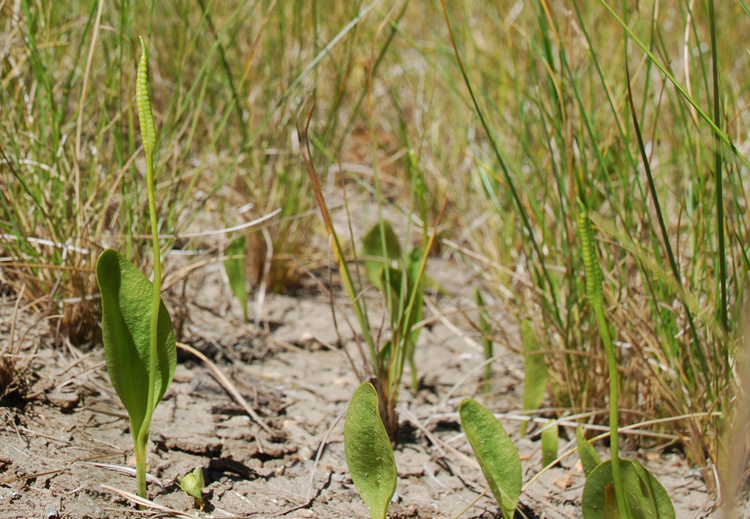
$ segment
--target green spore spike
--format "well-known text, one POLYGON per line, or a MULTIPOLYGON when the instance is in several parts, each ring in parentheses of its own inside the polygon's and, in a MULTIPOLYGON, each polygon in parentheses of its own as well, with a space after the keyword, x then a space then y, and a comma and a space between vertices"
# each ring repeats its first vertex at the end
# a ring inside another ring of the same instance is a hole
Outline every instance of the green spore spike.
POLYGON ((142 37, 138 36, 143 50, 139 62, 137 71, 136 92, 136 100, 138 116, 140 124, 143 144, 147 156, 153 154, 156 144, 156 131, 151 106, 149 89, 148 84, 148 60, 147 47, 142 37))
POLYGON ((584 266, 586 282, 586 291, 588 298, 592 304, 603 305, 602 275, 595 249, 593 231, 589 217, 588 210, 581 200, 577 198, 580 210, 578 221, 578 227, 581 244, 584 266))

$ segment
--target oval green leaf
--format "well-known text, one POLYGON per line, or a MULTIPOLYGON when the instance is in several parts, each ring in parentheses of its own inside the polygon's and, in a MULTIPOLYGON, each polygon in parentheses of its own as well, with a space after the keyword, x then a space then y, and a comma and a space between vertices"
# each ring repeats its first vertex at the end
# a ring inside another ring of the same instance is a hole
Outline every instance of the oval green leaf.
MULTIPOLYGON (((544 355, 537 353, 543 349, 541 344, 528 321, 521 322, 521 332, 525 358, 525 372, 524 383, 523 404, 524 410, 534 410, 539 408, 544 400, 546 392, 548 380, 547 364, 544 355)), ((525 421, 520 424, 520 435, 524 437, 528 423, 525 421)))
MULTIPOLYGON (((147 412, 150 356, 150 322, 153 285, 145 276, 124 257, 111 248, 101 254, 97 262, 96 275, 102 297, 102 331, 107 369, 113 386, 129 414, 133 437, 137 438, 147 412)), ((170 315, 165 305, 161 302, 158 321, 155 398, 154 409, 158 404, 172 381, 176 364, 176 352, 174 331, 170 315)))
POLYGON ((379 414, 378 395, 372 383, 366 382, 361 384, 350 401, 345 420, 344 441, 346 460, 352 479, 373 519, 385 519, 388 506, 396 490, 397 480, 397 471, 395 459, 388 435, 379 414))
POLYGON ((541 433, 542 451, 542 466, 546 467, 553 463, 558 458, 558 440, 559 436, 558 425, 552 425, 555 420, 550 420, 545 425, 541 433))
POLYGON ((513 518, 522 486, 522 465, 517 449, 502 425, 488 409, 472 399, 465 399, 460 403, 459 412, 462 426, 470 443, 492 492, 506 518, 513 518))
POLYGON ((247 240, 245 236, 241 236, 232 241, 226 249, 225 254, 224 266, 229 282, 230 288, 239 301, 242 308, 245 321, 248 319, 247 294, 245 265, 246 267, 246 258, 247 240))
POLYGON ((594 448, 583 436, 582 430, 579 426, 576 430, 576 441, 580 458, 586 477, 602 462, 598 454, 594 448))
MULTIPOLYGON (((632 519, 676 519, 675 511, 668 493, 656 478, 636 461, 621 459, 620 464, 625 500, 632 519)), ((608 518, 605 512, 607 497, 607 486, 613 484, 613 480, 610 460, 602 463, 591 472, 587 478, 582 497, 582 510, 584 519, 603 519, 608 518)))

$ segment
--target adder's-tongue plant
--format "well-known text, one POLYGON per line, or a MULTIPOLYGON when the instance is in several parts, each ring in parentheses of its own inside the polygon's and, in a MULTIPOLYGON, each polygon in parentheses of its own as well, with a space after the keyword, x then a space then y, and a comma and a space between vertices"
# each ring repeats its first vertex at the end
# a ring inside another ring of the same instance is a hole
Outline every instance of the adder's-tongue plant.
POLYGON ((151 420, 156 407, 172 381, 176 363, 175 338, 171 318, 161 299, 161 266, 156 213, 153 157, 156 144, 156 131, 151 109, 148 85, 148 58, 145 44, 141 38, 143 52, 138 65, 136 90, 137 108, 144 149, 146 153, 148 203, 154 251, 154 275, 153 284, 123 256, 111 249, 105 250, 98 259, 96 271, 102 298, 102 333, 108 372, 114 388, 128 412, 135 448, 138 494, 147 498, 146 479, 146 454, 151 420))
POLYGON ((611 461, 600 462, 598 455, 578 430, 577 439, 586 476, 586 482, 581 499, 583 519, 675 519, 676 515, 669 495, 659 481, 636 460, 620 459, 618 436, 618 408, 619 380, 615 352, 603 309, 604 302, 601 271, 596 251, 592 226, 586 206, 578 199, 580 209, 578 227, 586 278, 586 293, 591 307, 595 313, 601 338, 606 353, 610 383, 610 441, 611 461))
POLYGON ((602 276, 596 251, 592 227, 587 208, 579 198, 578 200, 580 211, 578 221, 578 228, 583 258, 586 281, 586 291, 589 302, 596 316, 601 338, 606 352, 610 382, 609 402, 610 406, 610 443, 612 472, 617 508, 622 519, 629 519, 621 480, 618 435, 618 415, 619 381, 616 358, 608 327, 603 310, 603 299, 602 276))

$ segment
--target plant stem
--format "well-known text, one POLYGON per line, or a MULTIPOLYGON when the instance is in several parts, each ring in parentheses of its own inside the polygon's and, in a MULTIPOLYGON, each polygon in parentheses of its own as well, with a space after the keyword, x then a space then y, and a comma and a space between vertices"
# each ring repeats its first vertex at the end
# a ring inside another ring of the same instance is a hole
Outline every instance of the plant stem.
POLYGON ((136 456, 138 487, 138 495, 147 499, 145 474, 146 470, 146 448, 148 440, 151 420, 155 406, 156 365, 157 350, 158 317, 161 301, 160 295, 161 287, 161 268, 155 199, 155 192, 153 176, 153 153, 147 153, 147 183, 150 223, 153 239, 154 261, 153 299, 151 308, 150 331, 149 382, 148 391, 147 410, 136 442, 136 456))
POLYGON ((630 518, 625 501, 620 469, 618 428, 619 396, 619 379, 616 358, 608 327, 601 304, 595 303, 593 307, 596 315, 600 333, 606 352, 610 382, 609 401, 610 407, 610 444, 612 473, 616 499, 620 516, 624 519, 630 518))
POLYGON ((138 495, 147 499, 146 463, 147 458, 145 445, 139 445, 136 441, 135 454, 136 454, 137 488, 138 495))

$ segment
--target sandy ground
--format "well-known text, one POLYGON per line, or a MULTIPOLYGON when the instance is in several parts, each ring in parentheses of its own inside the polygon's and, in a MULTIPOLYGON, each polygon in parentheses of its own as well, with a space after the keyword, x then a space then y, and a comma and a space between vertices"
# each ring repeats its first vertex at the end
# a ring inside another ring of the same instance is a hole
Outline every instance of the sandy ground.
MULTIPOLYGON (((264 306, 262 330, 243 324, 238 306, 232 302, 218 265, 212 265, 190 280, 182 340, 204 353, 227 376, 273 432, 263 431, 213 377, 206 365, 188 353, 181 351, 174 381, 153 419, 148 471, 160 481, 149 485, 149 497, 163 507, 194 517, 340 517, 365 518, 369 516, 348 475, 343 446, 343 414, 358 382, 339 342, 344 343, 357 363, 362 363, 344 318, 350 307, 345 298, 337 297, 339 335, 332 325, 330 301, 312 279, 294 296, 269 295, 264 306), (197 467, 203 468, 207 485, 204 511, 199 511, 175 480, 197 467)), ((134 466, 127 416, 108 381, 101 346, 84 352, 54 338, 43 325, 36 325, 23 344, 25 355, 37 350, 28 379, 33 398, 6 402, 0 409, 0 518, 115 518, 153 516, 163 512, 140 509, 107 487, 135 493, 135 478, 96 464, 134 466)), ((417 355, 422 388, 416 393, 404 388, 400 405, 401 441, 396 452, 399 475, 397 496, 389 511, 392 518, 449 518, 465 510, 462 518, 501 517, 493 498, 479 497, 486 484, 458 423, 457 408, 461 399, 472 395, 497 413, 507 414, 521 408, 523 358, 498 344, 499 360, 493 364, 491 392, 485 395, 480 384, 482 354, 474 341, 476 334, 455 308, 471 306, 472 275, 446 259, 431 263, 430 272, 450 293, 430 300, 445 318, 436 318, 421 333, 417 355)), ((580 499, 584 481, 576 453, 542 475, 523 493, 517 517, 580 518, 580 499)), ((640 459, 662 482, 673 497, 679 519, 709 517, 711 502, 699 473, 677 453, 630 451, 624 455, 640 459)), ((541 470, 540 444, 533 434, 519 440, 518 420, 501 418, 523 458, 525 483, 541 470)), ((574 440, 574 430, 561 428, 560 453, 574 440)), ((11 300, 2 306, 3 334, 7 341, 8 317, 13 308, 11 300)), ((183 304, 171 294, 165 299, 172 312, 183 304)), ((379 322, 377 294, 371 294, 375 322, 379 322)), ((34 322, 33 316, 19 320, 18 329, 34 322)), ((161 517, 181 517, 170 511, 161 517)), ((425 308, 426 318, 435 314, 425 308)))

